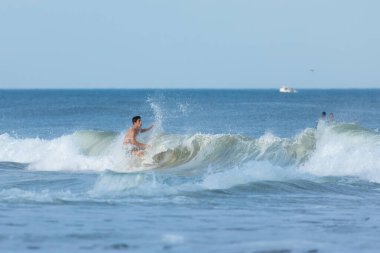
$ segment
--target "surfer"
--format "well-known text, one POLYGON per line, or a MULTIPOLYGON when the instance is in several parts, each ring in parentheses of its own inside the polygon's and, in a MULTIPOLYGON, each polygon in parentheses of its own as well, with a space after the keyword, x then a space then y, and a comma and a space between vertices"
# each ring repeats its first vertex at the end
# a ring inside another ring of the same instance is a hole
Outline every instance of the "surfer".
POLYGON ((316 126, 314 127, 318 128, 319 125, 323 125, 323 127, 326 123, 326 119, 327 115, 325 111, 324 110, 321 114, 321 116, 316 123, 316 126))
POLYGON ((142 127, 141 129, 142 123, 142 121, 140 116, 136 116, 132 118, 132 126, 128 131, 125 136, 123 143, 128 151, 132 154, 140 157, 144 155, 144 151, 149 145, 142 143, 137 141, 136 138, 139 133, 142 133, 148 131, 153 128, 153 124, 148 128, 143 129, 142 127))
POLYGON ((321 116, 321 120, 325 121, 326 119, 326 113, 327 112, 323 111, 321 116))
POLYGON ((334 114, 331 112, 329 115, 329 122, 334 122, 334 114))

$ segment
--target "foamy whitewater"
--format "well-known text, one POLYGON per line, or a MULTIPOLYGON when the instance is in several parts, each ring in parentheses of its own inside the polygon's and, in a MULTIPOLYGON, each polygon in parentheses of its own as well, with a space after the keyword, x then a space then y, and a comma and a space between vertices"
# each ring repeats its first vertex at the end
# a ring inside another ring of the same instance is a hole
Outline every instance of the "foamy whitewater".
POLYGON ((38 251, 45 252, 91 251, 170 252, 256 252, 260 253, 317 252, 378 252, 380 248, 380 158, 380 110, 380 90, 307 90, 292 94, 281 94, 274 90, 30 90, 23 91, 2 90, 0 94, 0 252, 38 251), (142 158, 131 155, 122 144, 126 131, 131 125, 131 117, 141 114, 144 128, 154 124, 153 130, 139 135, 139 140, 150 145, 142 158), (318 120, 322 111, 334 112, 334 120, 318 120))

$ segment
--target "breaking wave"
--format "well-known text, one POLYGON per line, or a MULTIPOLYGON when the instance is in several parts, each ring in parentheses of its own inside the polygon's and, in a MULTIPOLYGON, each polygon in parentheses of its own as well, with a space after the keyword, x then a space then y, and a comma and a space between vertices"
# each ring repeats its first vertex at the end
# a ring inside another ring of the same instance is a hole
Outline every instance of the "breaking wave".
POLYGON ((95 131, 80 131, 51 140, 36 138, 21 139, 5 133, 0 136, 0 161, 26 163, 29 170, 59 171, 63 170, 72 171, 101 171, 134 172, 143 170, 164 169, 180 175, 204 175, 212 170, 212 173, 228 173, 239 168, 253 167, 257 170, 258 165, 252 166, 253 163, 269 164, 275 168, 290 168, 293 172, 310 174, 318 176, 353 176, 366 180, 380 182, 380 136, 377 132, 364 129, 357 125, 344 123, 326 124, 322 122, 316 128, 307 128, 292 138, 283 138, 267 133, 257 139, 241 135, 223 134, 212 135, 208 134, 181 135, 169 134, 155 134, 144 141, 149 141, 151 148, 146 151, 144 158, 138 158, 126 153, 122 145, 123 133, 95 131))

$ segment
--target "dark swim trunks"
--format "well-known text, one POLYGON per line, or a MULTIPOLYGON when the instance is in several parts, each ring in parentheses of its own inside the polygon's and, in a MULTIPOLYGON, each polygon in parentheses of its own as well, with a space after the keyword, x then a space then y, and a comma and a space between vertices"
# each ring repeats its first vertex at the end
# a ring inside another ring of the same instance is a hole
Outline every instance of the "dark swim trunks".
POLYGON ((135 146, 130 144, 126 144, 128 145, 124 145, 124 147, 123 147, 127 154, 134 154, 132 153, 140 151, 144 150, 144 148, 135 146))

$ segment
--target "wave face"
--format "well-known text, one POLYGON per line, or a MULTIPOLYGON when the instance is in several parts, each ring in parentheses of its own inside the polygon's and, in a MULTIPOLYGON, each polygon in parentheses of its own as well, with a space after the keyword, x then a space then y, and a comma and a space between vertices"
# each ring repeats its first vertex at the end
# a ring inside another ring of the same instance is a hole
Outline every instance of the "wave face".
MULTIPOLYGON (((165 171, 169 169, 172 173, 180 175, 191 175, 209 177, 208 182, 215 180, 209 175, 231 178, 238 169, 252 174, 236 180, 236 184, 248 182, 261 177, 256 172, 264 167, 267 175, 262 177, 268 180, 281 180, 281 170, 291 170, 290 174, 295 175, 307 174, 317 176, 352 176, 369 181, 380 182, 380 136, 377 132, 364 129, 357 125, 341 123, 327 124, 320 122, 317 128, 307 128, 292 138, 283 138, 267 133, 256 139, 240 135, 222 134, 215 135, 205 134, 186 135, 158 134, 149 137, 149 143, 152 147, 147 150, 144 158, 137 158, 127 153, 122 147, 123 133, 96 131, 80 131, 50 140, 36 138, 20 139, 12 136, 7 133, 0 135, 0 161, 26 163, 29 170, 55 171, 100 171, 133 172, 144 170, 156 170, 165 171)), ((230 181, 227 185, 235 185, 230 181)))

